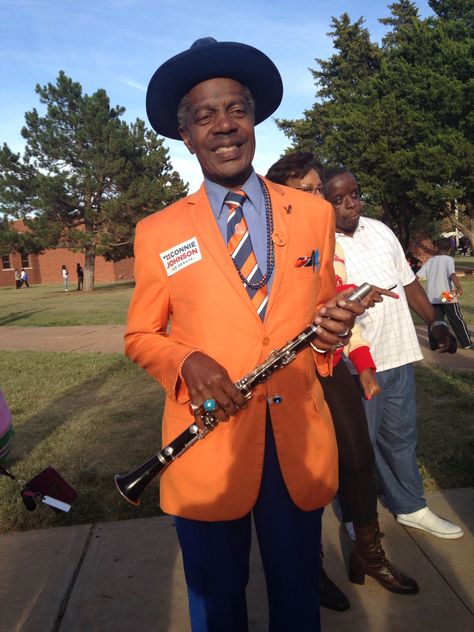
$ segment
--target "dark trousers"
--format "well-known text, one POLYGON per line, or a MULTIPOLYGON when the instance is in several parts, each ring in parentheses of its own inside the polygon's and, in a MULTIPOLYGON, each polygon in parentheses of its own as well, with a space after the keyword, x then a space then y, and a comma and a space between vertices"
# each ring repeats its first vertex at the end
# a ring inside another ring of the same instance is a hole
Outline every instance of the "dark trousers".
MULTIPOLYGON (((468 327, 465 322, 458 302, 454 302, 452 303, 432 304, 433 307, 436 313, 436 319, 444 321, 446 316, 457 339, 461 347, 469 347, 472 343, 468 327)), ((431 350, 436 350, 438 346, 436 341, 431 334, 429 326, 428 329, 428 333, 431 350)))
POLYGON ((341 506, 344 521, 353 521, 356 526, 361 527, 368 526, 377 516, 377 493, 374 472, 374 454, 368 430, 367 421, 360 394, 353 377, 342 358, 334 369, 332 376, 326 378, 319 376, 325 399, 330 409, 336 434, 339 456, 339 489, 338 496, 341 506))
MULTIPOLYGON (((269 610, 269 632, 319 632, 319 580, 321 523, 322 509, 305 512, 296 507, 289 496, 281 474, 270 422, 267 418, 265 456, 261 488, 253 513, 266 581, 269 610)), ((192 627, 192 632, 246 632, 248 628, 245 588, 249 578, 249 556, 251 540, 251 513, 241 519, 216 522, 197 521, 176 517, 175 522, 183 557, 192 627)))

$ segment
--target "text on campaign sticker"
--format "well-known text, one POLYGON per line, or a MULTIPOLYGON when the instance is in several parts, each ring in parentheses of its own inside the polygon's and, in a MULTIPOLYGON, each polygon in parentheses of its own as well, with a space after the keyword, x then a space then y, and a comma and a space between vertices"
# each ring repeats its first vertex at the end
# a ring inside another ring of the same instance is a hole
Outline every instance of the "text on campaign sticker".
POLYGON ((164 252, 160 253, 160 256, 168 276, 170 276, 193 263, 198 262, 202 258, 198 242, 196 236, 187 241, 179 244, 164 252))

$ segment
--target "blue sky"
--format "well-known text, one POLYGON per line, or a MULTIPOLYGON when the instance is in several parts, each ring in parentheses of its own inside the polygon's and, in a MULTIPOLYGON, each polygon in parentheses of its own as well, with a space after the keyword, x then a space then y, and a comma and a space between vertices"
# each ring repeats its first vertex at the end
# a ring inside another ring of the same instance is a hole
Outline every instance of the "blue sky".
MULTIPOLYGON (((393 1, 333 0, 241 0, 237 3, 223 0, 41 0, 0 0, 0 141, 19 153, 24 149, 20 130, 24 123, 24 113, 35 107, 42 111, 35 89, 36 84, 55 83, 59 69, 81 84, 85 93, 91 94, 101 87, 106 90, 113 105, 126 107, 125 119, 130 122, 139 117, 146 120, 144 101, 148 80, 159 65, 175 54, 186 49, 199 37, 210 36, 222 41, 239 41, 258 47, 273 60, 281 72, 285 91, 282 103, 276 113, 275 117, 298 118, 314 103, 315 88, 308 68, 316 68, 315 58, 328 59, 332 53, 332 39, 327 36, 332 17, 347 12, 353 21, 362 16, 373 40, 379 41, 386 29, 376 19, 390 15, 387 5, 393 1)), ((290 143, 271 119, 257 126, 257 151, 254 162, 257 172, 264 173, 290 143)), ((165 144, 169 149, 172 163, 193 191, 202 180, 196 159, 190 156, 182 143, 166 139, 165 144)), ((426 0, 415 0, 422 18, 432 13, 426 0)))

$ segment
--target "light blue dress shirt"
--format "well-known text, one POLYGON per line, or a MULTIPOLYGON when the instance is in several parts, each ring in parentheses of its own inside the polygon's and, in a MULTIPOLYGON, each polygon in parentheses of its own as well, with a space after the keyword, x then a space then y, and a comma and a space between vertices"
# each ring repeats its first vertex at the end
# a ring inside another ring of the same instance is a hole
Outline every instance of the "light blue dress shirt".
MULTIPOLYGON (((267 232, 265 210, 265 199, 256 173, 253 171, 241 189, 248 195, 242 209, 248 228, 253 249, 262 275, 266 274, 267 268, 267 232)), ((204 182, 206 191, 212 211, 216 219, 220 231, 225 243, 227 243, 227 223, 228 207, 224 206, 224 200, 230 190, 205 178, 204 182)), ((267 284, 267 290, 269 294, 274 275, 272 271, 272 275, 267 284)))

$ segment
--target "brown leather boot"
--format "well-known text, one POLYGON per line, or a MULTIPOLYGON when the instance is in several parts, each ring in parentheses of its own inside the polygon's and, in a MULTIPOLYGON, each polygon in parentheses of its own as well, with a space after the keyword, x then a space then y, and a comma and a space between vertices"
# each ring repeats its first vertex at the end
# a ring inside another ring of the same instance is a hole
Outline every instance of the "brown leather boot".
POLYGON ((381 544, 381 534, 377 518, 375 518, 371 525, 364 527, 354 526, 356 537, 355 546, 350 556, 349 569, 349 578, 351 582, 358 584, 364 584, 366 574, 377 580, 383 587, 392 592, 402 594, 416 594, 420 590, 416 581, 406 576, 395 568, 386 557, 381 544))

